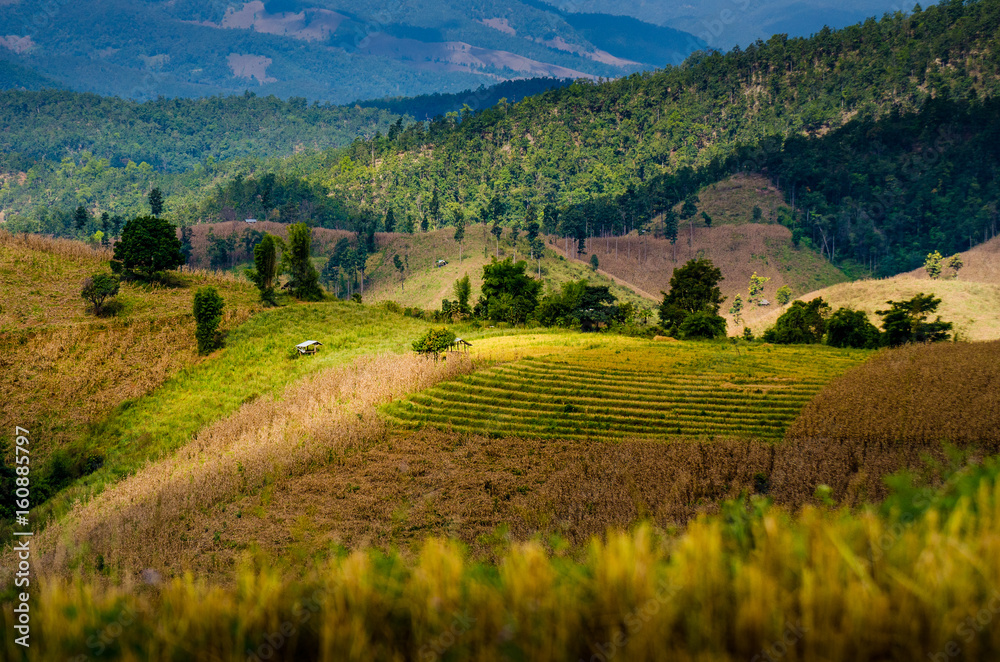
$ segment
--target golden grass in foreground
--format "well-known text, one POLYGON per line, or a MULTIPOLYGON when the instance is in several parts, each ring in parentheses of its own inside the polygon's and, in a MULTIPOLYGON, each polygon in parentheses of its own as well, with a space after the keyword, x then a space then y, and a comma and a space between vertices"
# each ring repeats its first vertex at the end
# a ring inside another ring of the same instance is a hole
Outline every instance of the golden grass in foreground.
POLYGON ((436 362, 410 355, 405 357, 388 355, 361 361, 352 366, 331 369, 287 388, 282 398, 262 397, 241 407, 237 413, 206 428, 177 453, 138 472, 69 514, 59 524, 48 527, 35 541, 36 550, 43 555, 38 564, 49 572, 65 572, 78 563, 90 564, 100 553, 108 566, 126 573, 150 566, 179 570, 199 551, 189 541, 190 520, 198 513, 256 491, 281 478, 298 474, 325 463, 359 443, 385 435, 385 424, 377 417, 375 406, 468 369, 469 363, 457 360, 436 362))
MULTIPOLYGON (((31 646, 26 659, 64 659, 97 652, 87 644, 102 643, 105 658, 127 660, 402 660, 406 659, 571 661, 582 660, 851 660, 855 661, 988 660, 1000 656, 1000 493, 995 470, 951 508, 927 510, 912 520, 866 512, 855 515, 807 508, 796 517, 758 504, 730 508, 724 516, 699 517, 679 538, 664 537, 648 526, 593 541, 581 561, 572 560, 557 542, 553 551, 534 541, 512 546, 493 567, 472 563, 455 542, 429 538, 413 560, 359 550, 328 562, 304 582, 282 579, 279 568, 244 568, 234 588, 222 589, 186 576, 157 589, 109 588, 42 577, 35 580, 31 646)), ((5 606, 2 644, 9 657, 22 655, 13 643, 13 612, 5 606)))
POLYGON ((905 444, 928 444, 945 442, 964 446, 973 445, 1000 449, 1000 341, 980 343, 943 343, 911 346, 881 352, 871 360, 836 379, 809 404, 788 431, 788 439, 811 438, 848 439, 905 444))

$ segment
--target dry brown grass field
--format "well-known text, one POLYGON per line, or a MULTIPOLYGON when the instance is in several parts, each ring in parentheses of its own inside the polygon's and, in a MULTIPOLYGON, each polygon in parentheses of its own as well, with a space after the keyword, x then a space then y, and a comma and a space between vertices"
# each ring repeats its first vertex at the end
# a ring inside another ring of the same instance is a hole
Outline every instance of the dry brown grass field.
POLYGON ((905 446, 949 443, 961 446, 981 446, 995 452, 1000 450, 1000 341, 972 343, 948 343, 912 346, 881 352, 873 359, 835 379, 809 403, 787 433, 789 439, 817 438, 860 441, 905 446))
MULTIPOLYGON (((761 220, 766 223, 778 223, 778 209, 785 208, 790 209, 779 189, 772 185, 768 178, 758 174, 738 174, 729 178, 708 186, 699 192, 698 214, 695 220, 695 226, 704 226, 704 221, 701 215, 702 210, 710 215, 715 225, 752 223, 754 206, 759 207, 762 213, 761 220)), ((675 210, 680 211, 680 204, 675 210)))
POLYGON ((6 297, 0 305, 0 377, 9 387, 0 406, 0 425, 9 428, 17 424, 37 434, 39 459, 43 460, 50 451, 78 437, 82 430, 122 403, 148 393, 184 366, 197 363, 191 310, 194 291, 201 285, 217 286, 227 303, 221 330, 232 330, 258 309, 255 290, 248 283, 212 273, 192 272, 181 274, 182 287, 123 283, 118 297, 123 309, 115 318, 96 318, 86 310, 80 291, 84 279, 96 272, 109 272, 110 250, 95 250, 79 242, 12 235, 0 231, 0 280, 6 297))
POLYGON ((247 403, 230 416, 204 427, 181 449, 111 487, 39 534, 36 545, 42 556, 41 565, 49 572, 68 572, 79 564, 89 567, 101 553, 104 562, 126 574, 148 567, 180 571, 203 551, 202 517, 221 505, 222 510, 241 495, 254 494, 317 466, 323 465, 363 444, 385 437, 386 424, 376 414, 375 406, 469 369, 470 363, 459 359, 437 362, 422 357, 389 355, 361 360, 352 366, 332 368, 290 386, 278 397, 262 397, 247 403))
MULTIPOLYGON (((995 238, 960 254, 965 265, 956 277, 931 280, 923 268, 890 278, 862 280, 835 285, 804 294, 798 298, 804 302, 820 296, 835 309, 844 306, 864 311, 877 327, 882 323, 875 311, 887 308, 886 301, 908 299, 919 293, 931 293, 942 300, 938 312, 944 320, 954 323, 956 332, 961 339, 975 341, 1000 340, 1000 238, 995 238)), ((783 310, 773 307, 763 315, 748 319, 749 325, 758 334, 773 324, 783 310)))
MULTIPOLYGON (((1000 285, 1000 237, 996 237, 986 242, 976 245, 968 251, 960 253, 964 265, 958 274, 956 280, 963 281, 985 283, 1000 285)), ((923 280, 931 280, 925 270, 921 268, 908 273, 912 277, 923 280)))
POLYGON ((883 476, 903 468, 922 469, 927 456, 943 462, 947 459, 940 445, 911 445, 808 440, 783 443, 743 438, 668 443, 640 441, 610 443, 487 437, 437 431, 402 432, 360 445, 325 467, 279 482, 263 491, 191 517, 190 562, 198 571, 225 578, 247 550, 257 550, 276 560, 285 558, 304 568, 339 547, 414 550, 426 536, 448 536, 462 541, 477 558, 490 558, 496 545, 556 534, 573 545, 583 545, 591 538, 647 519, 664 528, 681 528, 700 514, 718 512, 720 502, 747 494, 764 494, 792 510, 813 502, 817 485, 829 485, 837 502, 853 507, 885 497, 883 476))
MULTIPOLYGON (((305 569, 338 547, 411 548, 428 535, 450 535, 464 542, 480 557, 489 557, 496 543, 554 533, 577 545, 611 527, 626 527, 642 518, 666 527, 678 526, 744 492, 763 493, 794 508, 810 502, 817 484, 829 484, 844 504, 884 495, 881 476, 900 467, 918 465, 922 449, 874 443, 778 442, 745 436, 680 439, 670 443, 634 439, 544 440, 511 436, 503 439, 435 430, 408 432, 389 426, 376 408, 466 373, 470 365, 452 360, 436 363, 412 357, 387 356, 325 371, 287 387, 284 392, 250 401, 230 415, 201 429, 186 445, 76 508, 37 538, 47 572, 93 572, 102 563, 121 581, 150 566, 171 575, 190 570, 221 580, 229 579, 246 552, 258 552, 305 569)), ((475 342, 476 354, 496 360, 553 353, 602 366, 613 352, 621 364, 662 372, 722 371, 753 385, 781 373, 791 386, 841 371, 863 359, 864 353, 812 348, 762 348, 756 353, 694 343, 667 346, 639 340, 558 333, 489 338, 475 342), (768 356, 780 356, 776 367, 768 356)))
MULTIPOLYGON (((866 312, 871 322, 880 328, 881 320, 876 311, 888 308, 886 301, 908 299, 919 293, 930 293, 942 300, 937 312, 944 320, 954 323, 954 330, 962 340, 983 341, 1000 338, 1000 284, 962 280, 938 280, 920 279, 908 274, 891 278, 848 282, 817 290, 801 296, 799 300, 807 301, 820 296, 835 310, 841 307, 848 307, 866 312)), ((773 324, 783 311, 780 307, 774 306, 765 315, 748 321, 755 333, 760 334, 773 324)))

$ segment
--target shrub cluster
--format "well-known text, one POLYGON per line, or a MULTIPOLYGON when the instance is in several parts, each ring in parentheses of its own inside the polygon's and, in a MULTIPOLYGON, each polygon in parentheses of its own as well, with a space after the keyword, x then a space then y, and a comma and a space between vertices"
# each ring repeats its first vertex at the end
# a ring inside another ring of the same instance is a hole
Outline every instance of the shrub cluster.
POLYGON ((820 297, 808 302, 795 301, 761 337, 765 342, 781 344, 811 344, 825 342, 831 346, 872 349, 882 346, 895 347, 912 343, 938 342, 950 339, 951 323, 942 321, 939 316, 932 322, 928 317, 935 312, 942 300, 920 293, 911 299, 903 301, 888 301, 890 309, 876 311, 883 319, 881 332, 869 321, 866 313, 844 307, 831 314, 829 305, 820 297))

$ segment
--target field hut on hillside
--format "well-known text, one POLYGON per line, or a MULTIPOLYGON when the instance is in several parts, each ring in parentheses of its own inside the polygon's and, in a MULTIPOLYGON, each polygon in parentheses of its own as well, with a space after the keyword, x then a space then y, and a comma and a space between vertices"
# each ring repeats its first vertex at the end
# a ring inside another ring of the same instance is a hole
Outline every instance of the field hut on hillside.
POLYGON ((449 348, 448 352, 461 352, 468 353, 468 348, 472 346, 469 342, 461 338, 456 338, 449 348))
POLYGON ((316 353, 322 344, 318 341, 312 340, 308 340, 296 345, 296 348, 301 355, 311 355, 316 353))

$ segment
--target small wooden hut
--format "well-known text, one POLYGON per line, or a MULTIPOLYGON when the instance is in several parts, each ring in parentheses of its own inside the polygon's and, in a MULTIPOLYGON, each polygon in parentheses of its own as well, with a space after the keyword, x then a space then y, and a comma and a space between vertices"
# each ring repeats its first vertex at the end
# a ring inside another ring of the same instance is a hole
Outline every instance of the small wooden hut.
POLYGON ((316 353, 321 345, 323 344, 318 341, 312 340, 308 340, 296 345, 296 348, 301 355, 311 355, 316 353))

